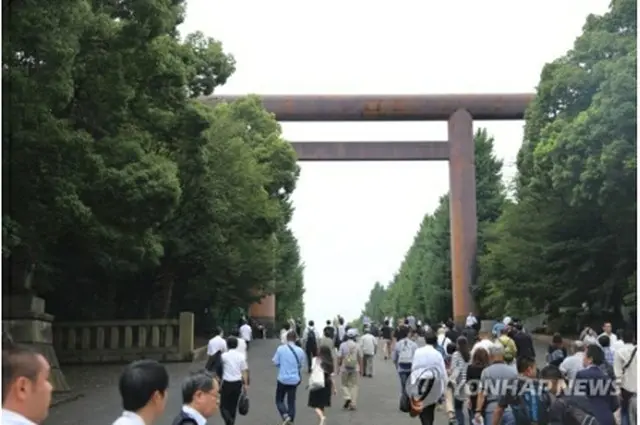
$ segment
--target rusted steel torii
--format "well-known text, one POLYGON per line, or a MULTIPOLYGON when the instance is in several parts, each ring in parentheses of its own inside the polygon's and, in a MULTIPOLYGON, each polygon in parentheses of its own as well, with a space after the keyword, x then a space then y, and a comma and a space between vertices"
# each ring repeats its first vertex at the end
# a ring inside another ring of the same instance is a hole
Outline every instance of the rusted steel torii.
MULTIPOLYGON (((451 240, 452 286, 454 320, 463 323, 467 314, 475 309, 470 289, 474 277, 477 243, 476 189, 473 132, 473 120, 522 120, 526 108, 535 95, 524 94, 390 95, 267 95, 262 97, 265 108, 274 114, 278 121, 316 122, 329 121, 448 121, 448 141, 391 142, 291 142, 300 161, 406 161, 449 160, 451 240)), ((273 326, 275 311, 275 298, 271 296, 252 306, 251 313, 253 317, 269 326, 273 326)), ((230 102, 241 97, 215 95, 202 100, 208 103, 230 102)))

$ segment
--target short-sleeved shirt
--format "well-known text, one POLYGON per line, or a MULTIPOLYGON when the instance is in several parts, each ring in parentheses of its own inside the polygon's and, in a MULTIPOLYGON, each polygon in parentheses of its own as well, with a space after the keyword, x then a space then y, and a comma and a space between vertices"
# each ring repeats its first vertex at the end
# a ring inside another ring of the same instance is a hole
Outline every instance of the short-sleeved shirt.
POLYGON ((242 372, 248 369, 248 366, 246 360, 246 355, 234 349, 222 354, 221 358, 223 370, 223 381, 232 382, 242 381, 242 372))
POLYGON ((513 386, 518 378, 518 374, 514 368, 504 363, 494 363, 487 367, 482 371, 480 379, 483 392, 485 395, 486 404, 499 401, 502 395, 505 391, 505 386, 513 386))
POLYGON ((227 345, 225 339, 218 335, 208 341, 207 351, 207 355, 211 356, 219 352, 223 353, 227 351, 227 345))
MULTIPOLYGON (((355 348, 357 357, 360 358, 362 357, 362 351, 359 345, 353 340, 349 339, 341 344, 338 351, 338 357, 343 360, 350 352, 352 350, 355 348)), ((355 371, 359 373, 359 363, 357 363, 355 371)), ((346 369, 344 365, 342 365, 341 370, 342 372, 346 372, 346 369)))
POLYGON ((242 339, 248 342, 252 340, 252 328, 248 324, 244 324, 240 327, 239 332, 242 339))

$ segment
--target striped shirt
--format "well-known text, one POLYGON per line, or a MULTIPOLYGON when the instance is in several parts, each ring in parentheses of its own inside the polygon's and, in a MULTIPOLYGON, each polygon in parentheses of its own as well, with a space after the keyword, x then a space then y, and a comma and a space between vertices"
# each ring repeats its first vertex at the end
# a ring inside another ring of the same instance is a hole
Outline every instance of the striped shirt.
POLYGON ((468 363, 464 359, 460 352, 457 351, 453 353, 451 361, 451 372, 450 377, 455 386, 454 388, 456 389, 455 394, 456 398, 460 399, 464 399, 464 392, 458 390, 463 388, 463 384, 466 382, 467 376, 466 378, 468 363))
POLYGON ((614 350, 611 349, 611 347, 603 347, 604 357, 605 355, 605 360, 609 365, 613 366, 614 362, 614 350))

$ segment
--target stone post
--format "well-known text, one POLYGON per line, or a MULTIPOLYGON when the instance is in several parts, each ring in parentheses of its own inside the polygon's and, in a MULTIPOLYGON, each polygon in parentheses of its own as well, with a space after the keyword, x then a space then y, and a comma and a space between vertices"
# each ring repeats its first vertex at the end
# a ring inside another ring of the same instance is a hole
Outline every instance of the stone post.
POLYGON ((53 346, 53 339, 52 324, 54 317, 45 313, 45 300, 25 292, 24 294, 4 296, 2 300, 3 308, 2 331, 8 333, 14 343, 31 346, 43 355, 49 362, 51 367, 50 380, 55 392, 65 392, 71 391, 62 372, 53 346))
POLYGON ((194 349, 194 314, 191 312, 181 312, 179 316, 179 352, 181 357, 185 360, 189 359, 194 349))

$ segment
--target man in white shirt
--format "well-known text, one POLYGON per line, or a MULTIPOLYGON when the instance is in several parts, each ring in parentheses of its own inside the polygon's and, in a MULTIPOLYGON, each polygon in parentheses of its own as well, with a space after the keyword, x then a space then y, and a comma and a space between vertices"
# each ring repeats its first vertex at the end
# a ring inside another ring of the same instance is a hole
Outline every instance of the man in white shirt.
POLYGON ((227 347, 225 339, 223 337, 223 332, 222 328, 218 327, 216 329, 216 335, 211 339, 209 341, 207 345, 207 351, 208 359, 205 368, 208 371, 214 373, 218 373, 220 362, 220 358, 221 354, 227 351, 227 347))
POLYGON ((622 329, 618 329, 616 333, 616 337, 617 339, 616 341, 611 343, 610 346, 613 351, 624 346, 625 345, 624 336, 624 332, 622 329))
POLYGON ((469 312, 469 313, 466 319, 466 327, 470 328, 474 327, 477 323, 477 320, 475 316, 472 312, 469 312))
POLYGON ((605 322, 602 329, 603 329, 603 333, 598 336, 599 337, 603 335, 607 335, 609 338, 610 342, 610 346, 612 346, 616 343, 617 339, 617 337, 612 331, 612 326, 611 322, 605 322))
POLYGON ((432 331, 425 333, 425 339, 426 345, 417 349, 414 354, 411 369, 411 374, 405 388, 407 395, 422 400, 422 410, 420 414, 420 423, 433 425, 436 405, 443 396, 447 380, 447 374, 444 359, 441 353, 434 348, 437 343, 437 335, 432 331), (433 384, 428 392, 425 391, 430 386, 428 381, 432 380, 433 384))
POLYGON ((33 425, 42 423, 47 417, 51 400, 52 386, 49 380, 50 366, 45 357, 28 347, 4 344, 2 352, 2 425, 33 425))
POLYGON ((474 345, 470 353, 470 355, 472 358, 475 352, 478 348, 482 348, 486 350, 488 354, 489 353, 494 344, 491 340, 490 338, 490 334, 486 332, 481 332, 479 335, 480 340, 474 344, 474 345))
POLYGON ((209 418, 213 416, 218 410, 218 396, 219 386, 217 380, 213 379, 210 374, 203 372, 189 374, 182 383, 182 399, 183 405, 180 412, 174 420, 174 423, 183 423, 189 419, 188 423, 205 424, 209 418))
POLYGON ((287 344, 287 335, 291 329, 290 324, 287 322, 281 330, 280 333, 280 340, 281 344, 287 344))
POLYGON ((227 349, 226 341, 223 337, 223 331, 219 326, 216 330, 216 335, 209 340, 207 347, 207 355, 212 356, 219 352, 225 352, 227 349))
POLYGON ((245 320, 241 326, 240 325, 239 331, 240 337, 246 342, 247 350, 248 350, 250 346, 250 342, 252 339, 252 329, 250 325, 249 325, 245 320))
POLYGON ((166 368, 155 360, 139 360, 128 364, 120 376, 119 389, 124 410, 121 416, 112 425, 151 425, 163 415, 167 399, 167 389, 169 385, 169 377, 166 368))
POLYGON ((631 424, 635 425, 637 421, 637 347, 635 333, 631 330, 625 330, 623 339, 625 343, 623 346, 615 350, 613 367, 616 378, 620 381, 621 396, 622 400, 621 407, 621 414, 622 424, 626 425, 631 424))
POLYGON ((453 343, 446 335, 446 333, 448 330, 444 325, 438 329, 437 336, 437 342, 438 346, 442 347, 445 352, 446 352, 448 346, 453 343))
POLYGON ((572 347, 574 354, 565 358, 560 365, 559 368, 565 376, 570 383, 575 379, 576 373, 584 368, 584 358, 586 347, 587 345, 583 341, 577 340, 573 342, 572 347))
POLYGON ((360 345, 363 355, 363 376, 368 377, 373 377, 373 365, 376 352, 377 345, 377 341, 375 337, 371 334, 371 329, 367 326, 364 331, 364 335, 360 338, 360 345))
POLYGON ((238 341, 238 346, 236 350, 241 353, 245 355, 246 358, 247 352, 247 344, 244 340, 244 339, 238 337, 239 336, 233 335, 236 336, 238 341))
POLYGON ((249 371, 246 359, 246 355, 237 350, 239 339, 231 335, 227 340, 228 351, 221 356, 223 373, 220 394, 220 406, 221 414, 226 424, 234 424, 237 413, 237 408, 239 399, 243 392, 248 390, 249 384, 249 371))

